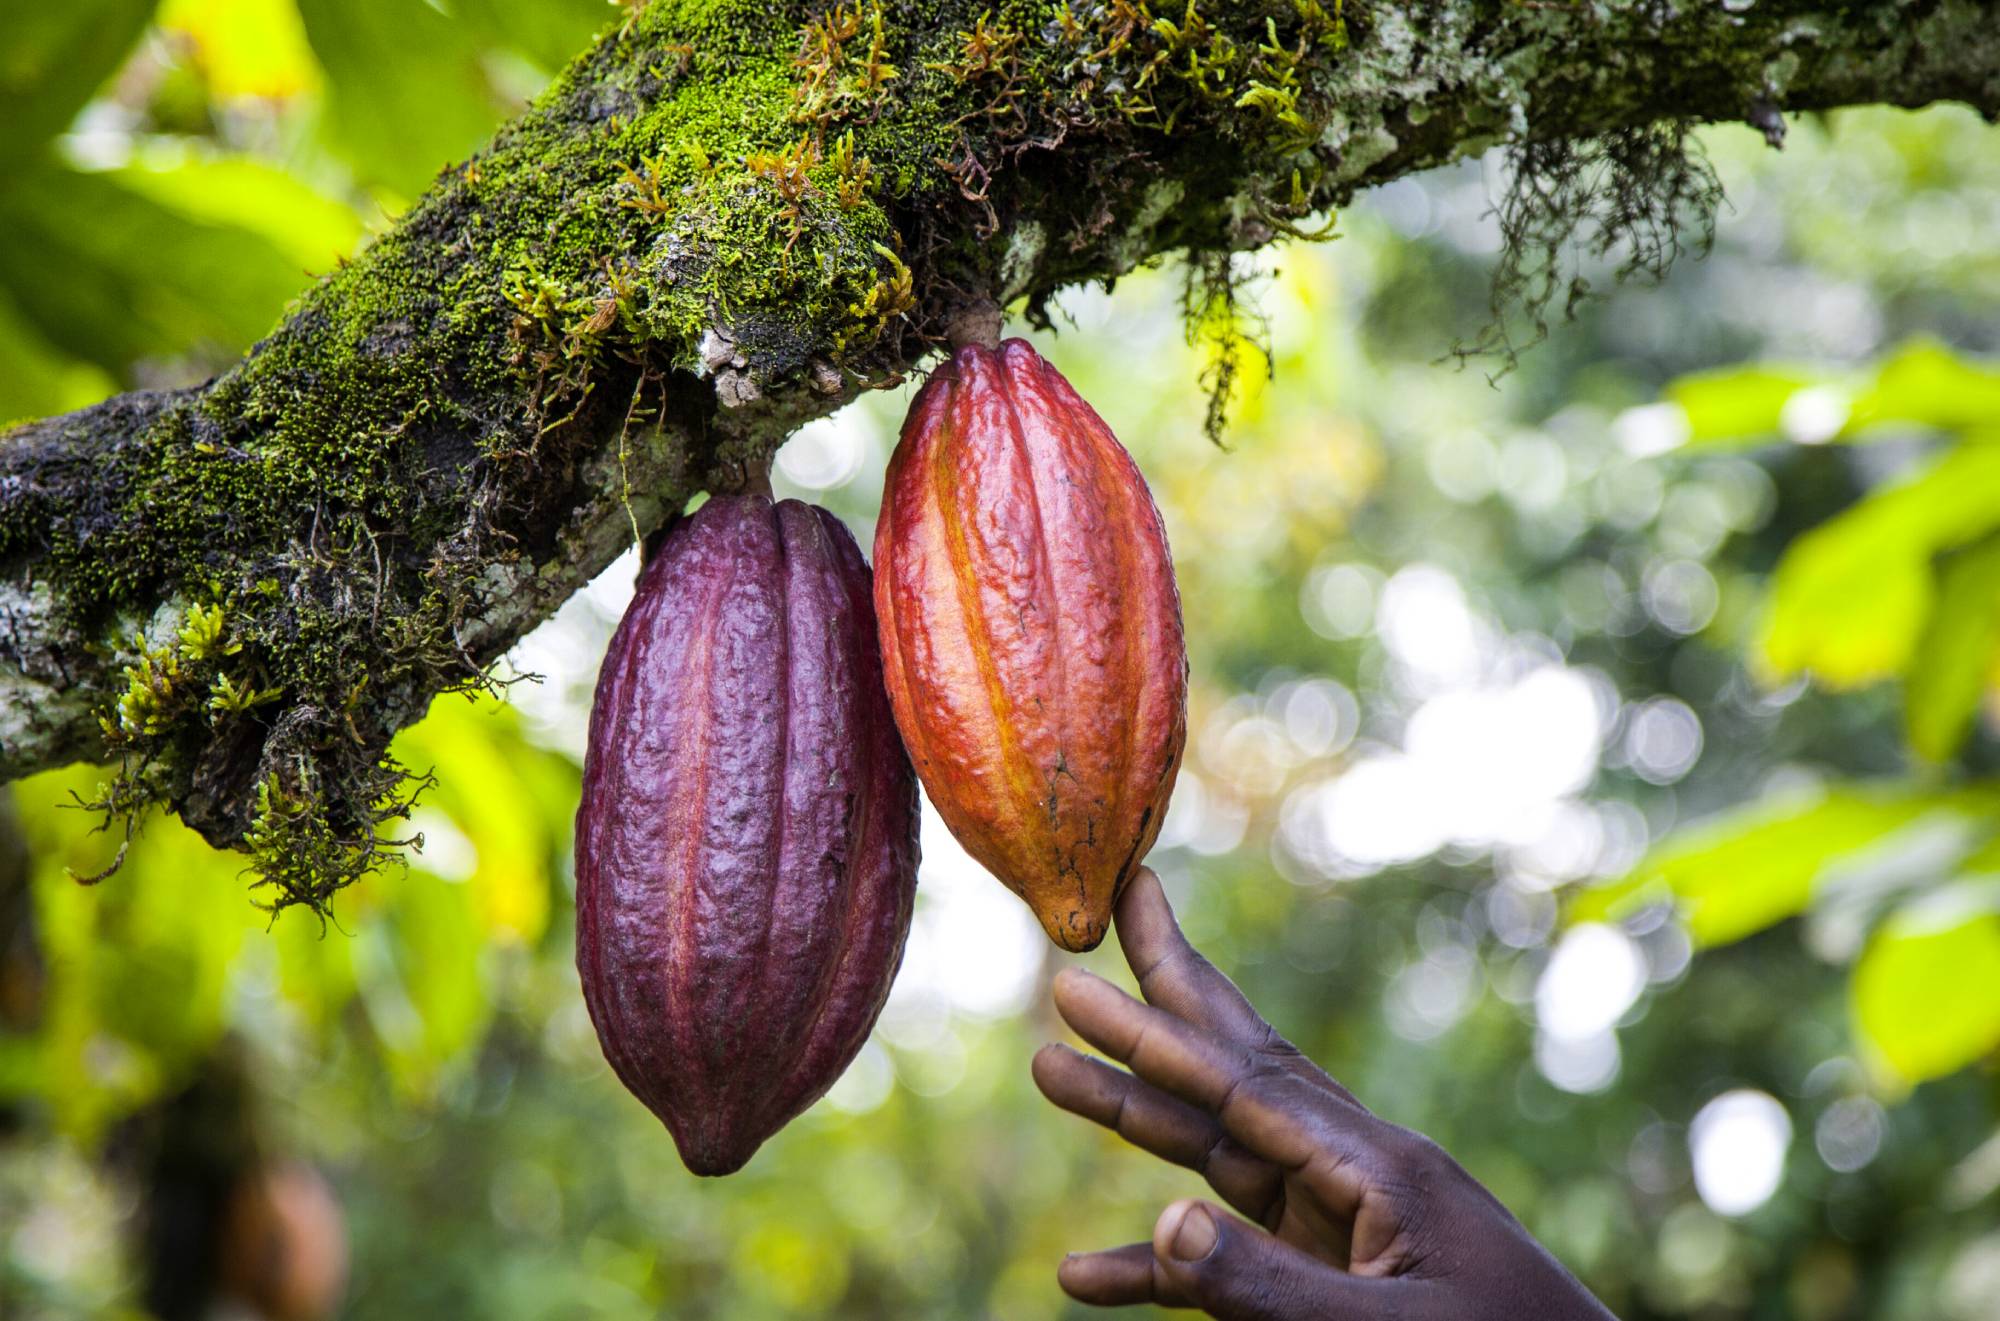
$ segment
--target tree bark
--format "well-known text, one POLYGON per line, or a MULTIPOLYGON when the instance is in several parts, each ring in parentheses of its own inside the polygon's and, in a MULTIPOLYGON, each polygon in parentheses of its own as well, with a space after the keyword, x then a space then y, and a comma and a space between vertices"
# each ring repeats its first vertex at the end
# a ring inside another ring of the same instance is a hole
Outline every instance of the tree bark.
MULTIPOLYGON (((277 902, 315 902, 378 859, 378 827, 409 787, 383 749, 440 691, 480 684, 492 660, 696 491, 742 481, 799 424, 905 372, 943 342, 951 315, 979 297, 1038 309, 1063 284, 1118 275, 1176 248, 1209 257, 1270 242, 1365 187, 1485 150, 1665 132, 1679 161, 1678 125, 1745 118, 1779 137, 1783 111, 1955 99, 2000 114, 2000 6, 1968 0, 1594 0, 1236 0, 1075 0, 1054 16, 1030 0, 863 0, 839 6, 744 0, 653 0, 628 14, 471 162, 446 171, 391 233, 303 294, 282 324, 230 371, 194 391, 130 395, 0 435, 0 779, 88 757, 122 764, 102 806, 118 813, 165 801, 217 844, 248 845, 277 902)), ((1686 190, 1663 185, 1657 218, 1671 227, 1686 190)), ((1651 180, 1622 178, 1620 212, 1651 180)))

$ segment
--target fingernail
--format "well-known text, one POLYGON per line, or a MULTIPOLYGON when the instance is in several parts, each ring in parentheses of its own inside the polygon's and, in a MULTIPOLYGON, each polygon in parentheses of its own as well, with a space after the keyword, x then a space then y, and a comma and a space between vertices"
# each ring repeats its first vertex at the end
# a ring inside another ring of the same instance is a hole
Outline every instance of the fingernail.
POLYGON ((1180 1260, 1192 1262, 1201 1260, 1214 1250, 1218 1238, 1217 1229, 1211 1215, 1202 1207, 1196 1204, 1188 1209, 1172 1239, 1171 1250, 1174 1257, 1180 1260))

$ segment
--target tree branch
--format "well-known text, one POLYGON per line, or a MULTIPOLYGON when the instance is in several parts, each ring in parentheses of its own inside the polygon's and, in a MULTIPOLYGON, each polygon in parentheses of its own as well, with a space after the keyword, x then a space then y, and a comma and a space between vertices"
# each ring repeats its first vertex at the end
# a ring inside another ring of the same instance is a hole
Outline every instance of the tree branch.
POLYGON ((130 395, 0 436, 0 778, 104 755, 124 766, 102 805, 117 812, 166 801, 217 844, 249 845, 278 902, 314 903, 379 859, 378 822, 397 812, 405 786, 383 749, 441 691, 480 685, 493 659, 697 490, 741 480, 800 423, 906 371, 941 342, 946 318, 971 298, 1024 299, 1031 316, 1065 283, 1114 277, 1165 251, 1235 251, 1268 242, 1364 187, 1502 144, 1591 139, 1659 122, 1749 118, 1769 130, 1779 111, 1954 98, 2000 113, 2000 27, 1992 5, 1964 0, 1761 0, 1756 4, 1335 0, 1074 1, 1058 12, 1030 0, 865 0, 838 6, 748 0, 651 0, 583 55, 536 105, 465 166, 448 170, 393 231, 304 294, 279 328, 227 373, 195 391, 130 395))

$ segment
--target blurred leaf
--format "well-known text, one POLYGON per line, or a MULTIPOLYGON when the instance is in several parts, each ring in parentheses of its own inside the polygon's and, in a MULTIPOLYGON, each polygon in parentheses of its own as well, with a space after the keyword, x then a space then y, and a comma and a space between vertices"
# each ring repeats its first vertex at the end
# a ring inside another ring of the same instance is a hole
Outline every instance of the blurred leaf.
POLYGON ((115 388, 113 381, 97 368, 61 354, 18 314, 4 288, 0 288, 0 429, 12 421, 66 411, 99 400, 115 388))
POLYGON ((444 1072, 476 1041, 491 1011, 481 967, 483 944, 470 891, 465 884, 445 880, 412 867, 406 875, 394 878, 384 913, 355 935, 362 999, 398 1089, 407 1097, 423 1100, 434 1093, 444 1072))
POLYGON ((1908 670, 1905 697, 1906 730, 1913 749, 1928 761, 1941 762, 1952 756, 1962 744, 1977 714, 2000 644, 2000 540, 1990 540, 1949 560, 1941 570, 1935 604, 1908 670))
POLYGON ((593 37, 613 20, 611 6, 602 0, 460 0, 454 7, 456 13, 492 42, 514 48, 548 72, 557 71, 590 46, 593 37))
POLYGON ((171 150, 142 156, 140 163, 107 177, 182 217, 209 224, 230 226, 260 236, 295 265, 294 286, 303 286, 307 273, 324 274, 343 258, 352 256, 364 233, 361 219, 350 206, 320 194, 293 175, 245 157, 207 157, 171 150))
POLYGON ((1833 688, 1851 688, 1900 673, 1908 666, 1933 604, 1932 556, 2000 527, 2000 446, 1966 445, 1956 448, 1914 479, 1872 494, 1847 511, 1798 538, 1785 553, 1774 576, 1770 613, 1761 646, 1762 658, 1772 677, 1781 679, 1806 671, 1833 688))
POLYGON ((1787 430, 1786 410, 1806 390, 1826 391, 1825 440, 1864 440, 1870 427, 1884 423, 1910 423, 1952 432, 2000 426, 2000 366, 1967 358, 1935 339, 1918 338, 1905 343, 1866 376, 1764 363, 1686 375, 1667 386, 1663 396, 1685 410, 1689 429, 1687 445, 1692 448, 1720 448, 1762 444, 1787 430))
POLYGON ((1936 340, 1920 339, 1906 343, 1880 365, 1873 385, 1856 397, 1850 426, 1860 428, 1877 421, 1911 421, 1953 432, 2000 424, 2000 366, 1966 359, 1936 340))
POLYGON ((271 925, 270 936, 276 947, 280 990, 311 1025, 323 1032, 337 1023, 340 1012, 353 1000, 358 988, 352 935, 362 920, 372 920, 372 910, 356 902, 356 890, 375 884, 372 879, 334 897, 334 919, 322 926, 312 914, 301 909, 288 910, 271 925))
POLYGON ((165 0, 158 21, 161 27, 184 34, 193 47, 192 55, 214 96, 226 100, 242 97, 283 98, 316 88, 321 75, 307 42, 294 0, 165 0))
MULTIPOLYGON (((534 943, 548 927, 553 886, 552 863, 569 828, 564 803, 573 808, 574 793, 550 792, 536 771, 557 758, 524 742, 515 710, 489 698, 470 703, 456 696, 436 700, 426 718, 398 738, 394 755, 417 771, 434 770, 439 782, 423 799, 429 810, 444 810, 477 857, 468 880, 484 934, 522 943, 534 943), (550 805, 563 815, 551 820, 550 805)), ((561 778, 574 779, 573 767, 561 778)), ((425 866, 421 853, 413 865, 425 866)))
POLYGON ((1968 876, 1979 876, 2000 875, 2000 832, 1996 832, 1979 847, 1966 856, 1960 863, 1959 870, 1968 876))
POLYGON ((414 195, 443 168, 467 156, 499 123, 503 114, 492 96, 473 30, 420 0, 297 0, 309 40, 328 77, 332 135, 368 178, 407 196, 414 195))
POLYGON ((232 970, 248 934, 263 927, 264 916, 249 902, 237 856, 218 852, 176 821, 155 817, 135 836, 121 871, 92 888, 78 885, 71 874, 99 871, 115 848, 115 838, 90 831, 91 817, 49 808, 75 791, 89 793, 102 775, 93 768, 77 767, 29 778, 14 787, 31 849, 36 926, 50 977, 42 1020, 30 1046, 0 1064, 0 1094, 30 1094, 61 1101, 61 1122, 73 1134, 92 1139, 104 1124, 182 1081, 224 1031, 232 970))
POLYGON ((144 31, 154 11, 154 0, 0 0, 0 91, 0 168, 11 172, 16 163, 28 160, 51 138, 65 129, 105 80, 109 78, 144 31))
POLYGON ((1942 906, 1934 900, 1895 916, 1878 931, 1856 965, 1851 988, 1853 1018, 1877 1065, 1906 1085, 1941 1077, 1990 1054, 2000 1043, 2000 915, 1989 909, 1971 914, 1935 911, 1942 906))
POLYGON ((1676 834, 1656 849, 1623 881, 1582 892, 1570 906, 1574 921, 1604 920, 1665 897, 1676 900, 1696 942, 1704 947, 1731 943, 1805 911, 1814 899, 1817 882, 1830 867, 1867 848, 1889 845, 1893 835, 1936 812, 1962 816, 1977 828, 1975 839, 1991 835, 1996 801, 1989 791, 1943 795, 1895 789, 1849 786, 1830 789, 1808 800, 1756 805, 1712 819, 1676 834))
POLYGON ((182 352, 199 345, 235 353, 266 332, 305 282, 298 265, 266 240, 239 227, 190 219, 140 195, 110 176, 44 166, 22 187, 0 194, 0 283, 45 338, 72 355, 119 373, 141 356, 182 352))
POLYGON ((1689 424, 1688 447, 1713 447, 1721 442, 1760 443, 1779 431, 1782 408, 1796 391, 1814 384, 1817 378, 1803 369, 1756 365, 1692 374, 1672 382, 1664 392, 1667 399, 1682 406, 1689 424))
POLYGON ((1762 657, 1771 680, 1782 681, 1808 669, 1819 680, 1835 689, 1856 688, 1903 671, 1931 608, 1932 581, 1926 560, 1898 552, 1880 529, 1827 525, 1801 537, 1786 553, 1775 582, 1770 615, 1762 641, 1762 657))

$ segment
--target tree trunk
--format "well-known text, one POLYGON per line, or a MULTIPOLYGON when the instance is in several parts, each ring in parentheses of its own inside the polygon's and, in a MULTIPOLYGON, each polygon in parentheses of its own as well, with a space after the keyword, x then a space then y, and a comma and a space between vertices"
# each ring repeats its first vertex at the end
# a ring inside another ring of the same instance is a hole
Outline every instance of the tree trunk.
MULTIPOLYGON (((1038 311, 1052 291, 1185 248, 1217 279, 1220 255, 1270 242, 1369 185, 1508 143, 1535 169, 1600 143, 1614 239, 1712 204, 1712 178, 1688 166, 1679 131, 1694 120, 1747 119, 1779 138, 1783 111, 1956 98, 2000 114, 2000 14, 1974 0, 1723 0, 1198 1, 1076 0, 1055 15, 1029 0, 862 0, 839 6, 739 0, 653 0, 628 14, 474 160, 446 171, 394 230, 303 295, 280 327, 224 375, 195 390, 131 395, 0 435, 0 779, 86 757, 123 764, 100 806, 118 814, 165 801, 216 844, 248 846, 276 901, 316 904, 379 857, 378 827, 413 784, 383 758, 388 739, 443 690, 479 685, 490 662, 697 490, 743 481, 799 423, 897 378, 942 342, 950 316, 981 297, 1038 311)), ((1566 188, 1543 233, 1576 223, 1593 193, 1566 188)))

